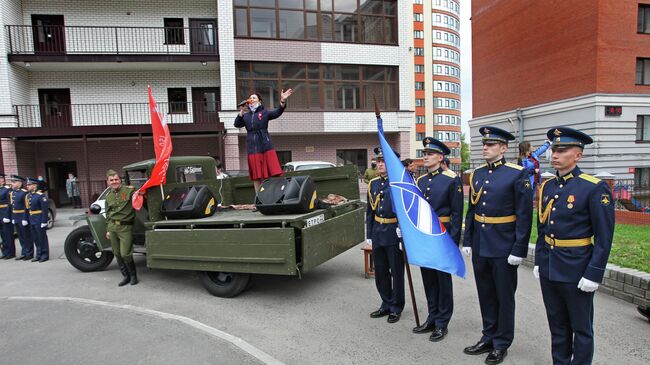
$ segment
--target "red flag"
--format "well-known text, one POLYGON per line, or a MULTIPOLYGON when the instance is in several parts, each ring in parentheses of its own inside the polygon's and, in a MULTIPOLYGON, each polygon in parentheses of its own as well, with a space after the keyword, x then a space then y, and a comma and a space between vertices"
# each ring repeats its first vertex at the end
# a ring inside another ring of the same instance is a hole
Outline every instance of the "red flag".
POLYGON ((172 143, 169 129, 164 116, 159 110, 156 102, 153 97, 150 87, 148 85, 148 93, 150 110, 155 154, 156 156, 156 162, 149 178, 136 192, 132 198, 132 205, 136 210, 140 210, 143 204, 143 198, 144 194, 149 187, 160 185, 164 185, 166 181, 166 173, 169 165, 169 161, 172 150, 172 143))

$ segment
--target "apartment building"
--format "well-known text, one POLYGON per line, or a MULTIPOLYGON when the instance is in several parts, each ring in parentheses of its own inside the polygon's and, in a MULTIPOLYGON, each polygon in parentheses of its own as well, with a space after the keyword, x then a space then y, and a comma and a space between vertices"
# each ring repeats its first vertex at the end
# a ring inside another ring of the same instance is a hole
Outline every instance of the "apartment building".
MULTIPOLYGON (((594 143, 585 148, 585 156, 579 165, 588 173, 609 172, 620 178, 635 179, 637 185, 650 186, 650 1, 624 1, 608 0, 577 2, 555 0, 531 2, 511 0, 473 0, 472 6, 473 82, 473 118, 470 122, 472 142, 472 161, 477 163, 481 160, 478 128, 485 125, 496 125, 515 132, 518 141, 527 140, 537 147, 546 139, 545 132, 557 124, 584 130, 594 138, 594 143)), ((516 159, 516 143, 514 143, 508 158, 516 159)), ((549 162, 542 159, 542 169, 551 170, 549 162)))
POLYGON ((422 162, 422 140, 427 136, 431 136, 444 142, 451 149, 450 160, 454 171, 459 172, 461 160, 460 148, 461 150, 460 72, 460 0, 413 0, 414 81, 415 103, 415 128, 413 129, 411 155, 416 157, 416 163, 421 166, 422 162))
POLYGON ((154 156, 146 91, 149 84, 169 124, 176 155, 207 155, 222 160, 227 170, 247 170, 245 131, 233 127, 238 102, 253 92, 260 92, 267 107, 277 107, 280 89, 295 89, 283 117, 271 123, 270 132, 281 161, 302 160, 323 160, 341 164, 356 164, 363 173, 378 142, 373 110, 375 97, 380 105, 389 141, 400 151, 410 151, 409 135, 413 117, 413 90, 401 86, 413 83, 410 4, 396 1, 366 0, 197 0, 182 2, 166 0, 119 0, 108 2, 80 0, 0 0, 2 7, 0 41, 0 157, 4 172, 46 177, 52 198, 61 206, 68 203, 64 184, 68 171, 79 175, 84 202, 105 187, 104 170, 154 156))

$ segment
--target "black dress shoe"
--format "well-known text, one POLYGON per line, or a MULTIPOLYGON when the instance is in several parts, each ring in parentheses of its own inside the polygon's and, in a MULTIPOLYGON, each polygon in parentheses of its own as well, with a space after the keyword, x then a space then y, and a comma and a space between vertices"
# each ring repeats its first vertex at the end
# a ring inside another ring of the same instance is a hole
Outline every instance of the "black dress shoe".
POLYGON ((432 333, 429 339, 430 341, 435 342, 441 341, 447 334, 449 329, 445 328, 435 328, 432 333))
POLYGON ((471 355, 477 355, 492 351, 493 347, 491 343, 484 343, 479 341, 479 342, 472 346, 471 346, 464 348, 463 352, 466 354, 471 355))
POLYGON ((505 349, 501 350, 497 349, 495 349, 490 352, 486 358, 485 363, 491 365, 496 364, 500 364, 504 360, 507 355, 507 350, 505 349))
POLYGON ((412 330, 412 332, 417 334, 426 333, 433 331, 435 328, 435 324, 424 323, 423 325, 415 327, 412 330))
POLYGON ((371 313, 370 316, 372 318, 378 318, 386 316, 390 314, 391 313, 387 310, 381 309, 381 308, 371 313))
POLYGON ((26 256, 22 259, 25 261, 28 261, 33 259, 33 256, 26 256))
POLYGON ((391 313, 388 315, 387 322, 390 323, 394 323, 400 320, 401 314, 397 313, 391 313))
POLYGON ((48 258, 42 258, 37 261, 40 263, 41 263, 45 262, 49 260, 48 258))
POLYGON ((16 257, 15 260, 24 260, 26 256, 23 255, 23 256, 16 257))
POLYGON ((37 258, 33 258, 32 257, 31 262, 36 262, 40 260, 37 258))
POLYGON ((637 309, 638 312, 645 317, 650 321, 650 307, 644 307, 638 306, 637 309))
POLYGON ((7 260, 8 260, 15 257, 15 255, 8 255, 10 256, 6 256, 2 259, 7 260))

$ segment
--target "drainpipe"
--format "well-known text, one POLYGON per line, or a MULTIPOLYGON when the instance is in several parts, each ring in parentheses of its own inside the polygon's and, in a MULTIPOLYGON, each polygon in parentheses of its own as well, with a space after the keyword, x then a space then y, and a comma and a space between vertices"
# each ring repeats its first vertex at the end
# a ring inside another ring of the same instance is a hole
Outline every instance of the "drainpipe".
POLYGON ((523 113, 521 109, 519 107, 516 111, 516 116, 518 120, 519 124, 519 142, 523 142, 524 140, 524 122, 523 113))

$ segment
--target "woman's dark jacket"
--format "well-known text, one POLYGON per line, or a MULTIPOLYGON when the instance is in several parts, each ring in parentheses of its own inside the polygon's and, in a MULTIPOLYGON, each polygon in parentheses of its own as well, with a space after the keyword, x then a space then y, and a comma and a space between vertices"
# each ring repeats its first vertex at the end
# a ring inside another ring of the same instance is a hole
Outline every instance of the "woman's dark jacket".
POLYGON ((263 105, 261 105, 253 112, 249 111, 242 116, 237 116, 233 125, 238 128, 245 127, 247 131, 247 153, 250 154, 262 153, 269 150, 274 149, 268 132, 268 124, 270 120, 278 118, 283 114, 285 107, 281 106, 279 108, 272 110, 265 110, 263 105))

